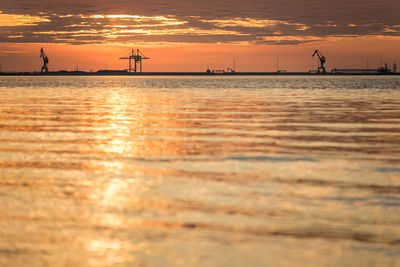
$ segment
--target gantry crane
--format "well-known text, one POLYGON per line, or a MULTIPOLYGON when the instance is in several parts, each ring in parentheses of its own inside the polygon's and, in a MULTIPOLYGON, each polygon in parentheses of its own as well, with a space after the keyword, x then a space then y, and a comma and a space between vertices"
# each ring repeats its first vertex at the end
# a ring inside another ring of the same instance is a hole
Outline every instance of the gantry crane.
POLYGON ((48 68, 47 65, 49 61, 49 60, 44 51, 42 47, 40 51, 41 52, 40 57, 41 57, 43 61, 43 65, 41 69, 41 72, 48 72, 48 68))
POLYGON ((320 67, 318 67, 317 72, 319 73, 323 72, 321 73, 326 73, 326 69, 325 69, 324 65, 326 61, 326 57, 322 55, 322 53, 318 51, 320 50, 315 50, 312 56, 315 57, 313 56, 317 55, 320 61, 320 67))
POLYGON ((141 53, 139 49, 136 50, 132 49, 131 54, 130 53, 128 57, 122 57, 119 59, 128 59, 129 61, 129 66, 128 71, 131 72, 132 72, 132 59, 134 62, 134 68, 133 70, 136 74, 137 70, 137 63, 141 64, 140 65, 140 72, 142 72, 142 60, 147 59, 151 59, 147 57, 142 53, 141 53))

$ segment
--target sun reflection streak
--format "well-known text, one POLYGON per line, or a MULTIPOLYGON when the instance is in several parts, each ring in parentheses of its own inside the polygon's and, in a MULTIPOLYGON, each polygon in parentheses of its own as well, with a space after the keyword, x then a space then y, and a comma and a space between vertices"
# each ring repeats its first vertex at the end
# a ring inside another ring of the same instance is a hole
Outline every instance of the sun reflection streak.
MULTIPOLYGON (((103 132, 99 131, 98 139, 107 141, 100 143, 99 148, 108 155, 101 162, 112 176, 117 176, 122 172, 125 167, 125 162, 112 156, 116 154, 124 154, 135 147, 130 145, 126 141, 130 135, 130 130, 129 125, 133 120, 126 116, 130 104, 135 101, 129 101, 128 97, 124 97, 116 90, 110 90, 105 93, 100 94, 96 101, 97 103, 95 113, 103 117, 104 121, 96 127, 107 129, 107 137, 103 132)), ((130 200, 127 197, 127 191, 132 189, 129 185, 129 181, 123 178, 116 177, 107 179, 93 190, 93 199, 97 199, 97 204, 107 210, 93 214, 93 219, 102 226, 109 227, 114 231, 123 228, 125 221, 123 214, 118 212, 122 210, 127 206, 130 200)), ((134 250, 135 246, 131 243, 120 238, 110 237, 103 232, 99 236, 86 240, 86 248, 89 253, 94 253, 97 257, 92 257, 90 264, 93 265, 115 264, 132 261, 134 257, 128 252, 134 250)))
POLYGON ((122 154, 128 151, 132 148, 126 140, 130 138, 130 130, 129 125, 131 122, 132 118, 128 118, 126 115, 129 105, 129 101, 126 97, 122 97, 118 92, 114 91, 110 91, 106 98, 108 108, 107 111, 109 113, 107 122, 107 126, 112 132, 112 139, 105 148, 105 152, 109 152, 122 154))
POLYGON ((86 245, 86 249, 90 252, 96 254, 96 257, 91 257, 89 261, 90 265, 99 266, 122 263, 131 261, 134 257, 128 253, 128 249, 132 249, 131 245, 127 242, 123 242, 117 239, 105 238, 98 238, 100 239, 90 240, 86 245))
MULTIPOLYGON (((102 190, 96 192, 96 198, 100 200, 97 202, 100 207, 112 207, 114 212, 100 212, 93 214, 93 220, 102 227, 107 227, 111 229, 121 229, 124 225, 124 217, 117 212, 125 207, 127 202, 127 199, 123 197, 124 193, 128 186, 127 182, 121 179, 114 178, 109 181, 102 190)), ((93 262, 94 265, 103 265, 105 260, 108 263, 128 262, 130 256, 124 253, 124 248, 130 248, 130 243, 125 244, 121 239, 115 238, 108 238, 106 234, 102 232, 102 234, 90 239, 86 240, 86 247, 87 251, 94 253, 103 258, 101 262, 93 262)))
MULTIPOLYGON (((103 199, 102 197, 101 203, 102 205, 107 206, 115 206, 119 207, 124 206, 124 204, 128 201, 122 197, 122 192, 128 188, 128 183, 120 179, 115 178, 110 181, 107 185, 102 193, 103 199)), ((114 219, 110 220, 110 217, 108 217, 108 221, 112 221, 114 225, 116 221, 114 219)))

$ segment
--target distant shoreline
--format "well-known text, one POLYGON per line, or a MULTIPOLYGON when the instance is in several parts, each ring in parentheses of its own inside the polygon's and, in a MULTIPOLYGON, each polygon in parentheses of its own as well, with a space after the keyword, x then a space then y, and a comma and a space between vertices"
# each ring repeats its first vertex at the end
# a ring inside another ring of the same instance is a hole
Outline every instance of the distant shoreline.
POLYGON ((292 76, 290 75, 297 76, 377 76, 400 76, 400 73, 396 72, 372 73, 321 73, 299 72, 229 72, 219 73, 197 72, 141 72, 113 71, 83 72, 85 71, 56 71, 54 72, 49 72, 45 73, 37 72, 0 72, 0 76, 292 76))

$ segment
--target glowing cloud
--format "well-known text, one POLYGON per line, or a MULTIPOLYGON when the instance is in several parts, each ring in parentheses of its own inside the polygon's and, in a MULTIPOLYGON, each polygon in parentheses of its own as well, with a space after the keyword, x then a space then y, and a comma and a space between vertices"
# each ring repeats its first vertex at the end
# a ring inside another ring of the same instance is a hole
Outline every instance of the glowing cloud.
POLYGON ((229 19, 209 20, 199 20, 201 21, 215 24, 215 26, 220 27, 238 27, 236 26, 243 27, 268 27, 275 26, 280 23, 282 22, 278 20, 260 20, 249 18, 236 18, 234 19, 229 19))
POLYGON ((38 16, 23 15, 5 14, 3 14, 0 10, 0 27, 5 26, 17 26, 36 25, 42 22, 48 22, 50 21, 47 16, 42 17, 38 16))

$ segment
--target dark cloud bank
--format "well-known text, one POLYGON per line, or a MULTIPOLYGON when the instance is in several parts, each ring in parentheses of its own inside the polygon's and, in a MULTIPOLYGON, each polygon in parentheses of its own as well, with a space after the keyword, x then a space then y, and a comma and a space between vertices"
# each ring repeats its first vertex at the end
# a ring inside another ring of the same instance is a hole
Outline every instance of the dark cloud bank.
POLYGON ((33 17, 31 23, 21 21, 15 25, 4 23, 0 28, 0 42, 11 42, 18 43, 31 42, 70 43, 75 44, 121 42, 174 42, 197 43, 232 42, 246 42, 258 44, 294 44, 319 40, 327 37, 377 35, 400 36, 400 0, 381 0, 377 1, 361 0, 346 1, 342 0, 333 1, 313 0, 258 0, 240 1, 234 0, 206 1, 192 0, 160 1, 90 0, 73 1, 62 0, 56 1, 2 0, 0 17, 7 15, 23 15, 33 17), (112 15, 127 15, 121 17, 112 15))

